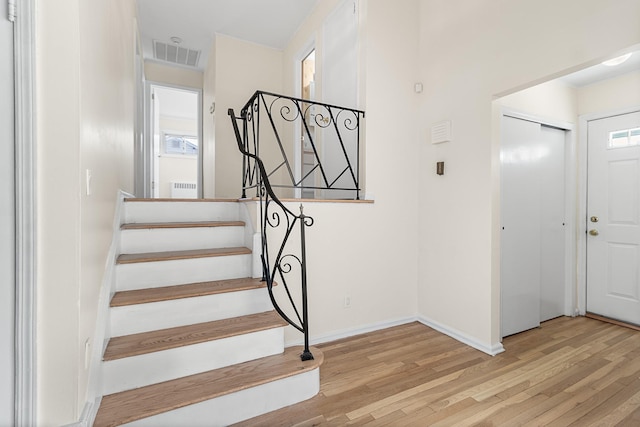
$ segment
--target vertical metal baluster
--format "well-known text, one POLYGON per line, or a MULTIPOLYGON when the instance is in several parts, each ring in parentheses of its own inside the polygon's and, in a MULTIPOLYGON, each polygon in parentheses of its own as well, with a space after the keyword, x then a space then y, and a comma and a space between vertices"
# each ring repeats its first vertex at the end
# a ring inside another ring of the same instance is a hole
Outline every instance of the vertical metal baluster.
MULTIPOLYGON (((247 181, 249 172, 249 168, 248 161, 247 157, 243 155, 243 167, 242 171, 243 175, 243 185, 241 198, 244 199, 246 198, 246 193, 247 181)), ((243 119, 243 142, 245 150, 248 150, 248 137, 247 120, 246 115, 243 119)))
POLYGON ((309 349, 309 336, 308 313, 307 288, 306 261, 306 254, 305 231, 306 224, 304 212, 303 211, 303 206, 301 203, 300 208, 300 214, 301 246, 301 267, 302 279, 302 300, 303 308, 302 306, 304 342, 304 350, 300 357, 302 361, 309 360, 315 359, 309 349))

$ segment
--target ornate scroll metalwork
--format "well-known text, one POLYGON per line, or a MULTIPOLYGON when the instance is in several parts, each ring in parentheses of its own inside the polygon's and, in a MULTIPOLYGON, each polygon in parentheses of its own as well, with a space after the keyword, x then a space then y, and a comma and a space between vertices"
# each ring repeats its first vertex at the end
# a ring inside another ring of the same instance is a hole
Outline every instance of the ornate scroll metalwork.
MULTIPOLYGON (((243 145, 244 151, 261 158, 273 188, 286 188, 313 191, 320 190, 326 198, 348 198, 359 199, 360 183, 360 124, 365 115, 363 111, 260 91, 257 91, 243 107, 240 116, 244 121, 244 136, 243 145), (303 158, 302 164, 296 171, 296 162, 291 161, 296 155, 303 158)), ((245 157, 243 163, 243 182, 242 197, 246 198, 246 190, 254 188, 260 192, 260 182, 257 163, 250 157, 245 157)))
POLYGON ((313 218, 305 215, 301 204, 299 214, 294 213, 283 204, 275 194, 263 162, 257 155, 248 151, 247 128, 250 121, 246 115, 242 117, 236 117, 233 109, 228 109, 239 149, 243 154, 245 164, 250 163, 253 168, 245 168, 245 172, 250 171, 254 176, 258 190, 260 211, 261 255, 263 278, 267 283, 269 296, 276 311, 291 325, 304 334, 304 350, 300 357, 303 361, 314 359, 309 347, 306 257, 306 245, 305 228, 313 225, 313 218), (286 310, 281 306, 276 297, 273 286, 277 280, 282 286, 289 304, 286 310), (300 273, 301 293, 297 299, 290 278, 297 269, 300 273), (298 252, 295 247, 293 234, 298 227, 300 236, 298 252), (242 135, 239 129, 238 122, 242 122, 243 130, 242 135), (296 299, 301 301, 301 308, 296 303, 296 299), (271 238, 276 242, 270 248, 271 238))

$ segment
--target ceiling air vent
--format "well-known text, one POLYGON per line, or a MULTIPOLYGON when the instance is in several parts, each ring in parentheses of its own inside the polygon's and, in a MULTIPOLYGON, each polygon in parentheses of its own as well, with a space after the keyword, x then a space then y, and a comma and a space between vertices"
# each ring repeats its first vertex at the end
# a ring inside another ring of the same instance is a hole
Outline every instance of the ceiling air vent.
POLYGON ((154 59, 197 68, 201 51, 182 47, 173 44, 169 44, 155 40, 154 39, 153 44, 154 59))

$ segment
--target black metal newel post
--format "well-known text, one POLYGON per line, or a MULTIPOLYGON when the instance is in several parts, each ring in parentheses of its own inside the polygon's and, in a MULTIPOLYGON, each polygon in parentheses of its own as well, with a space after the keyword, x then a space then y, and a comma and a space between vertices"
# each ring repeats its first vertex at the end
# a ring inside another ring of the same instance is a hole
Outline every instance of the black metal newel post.
POLYGON ((303 206, 301 203, 300 208, 300 217, 301 243, 301 256, 302 278, 302 300, 304 339, 304 348, 303 352, 300 356, 302 361, 313 360, 314 358, 309 348, 309 337, 308 314, 307 287, 306 260, 305 226, 306 227, 305 217, 303 210, 303 206))
MULTIPOLYGON (((247 157, 243 155, 242 158, 243 162, 242 179, 242 193, 241 198, 246 200, 246 187, 248 184, 248 178, 247 174, 248 168, 248 161, 247 157)), ((248 145, 247 136, 247 120, 243 118, 243 144, 246 151, 247 149, 247 143, 248 145)))

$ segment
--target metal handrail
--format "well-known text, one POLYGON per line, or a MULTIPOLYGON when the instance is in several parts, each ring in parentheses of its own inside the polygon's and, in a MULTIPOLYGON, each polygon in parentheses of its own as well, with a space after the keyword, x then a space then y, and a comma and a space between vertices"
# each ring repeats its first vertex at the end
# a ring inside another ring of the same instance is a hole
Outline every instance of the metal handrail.
MULTIPOLYGON (((245 151, 263 159, 263 164, 269 178, 279 171, 284 171, 283 183, 271 183, 271 188, 288 188, 305 190, 325 190, 334 195, 338 194, 343 195, 348 194, 349 198, 360 199, 360 124, 365 115, 365 111, 262 91, 256 91, 242 108, 240 116, 246 125, 243 129, 245 138, 243 142, 245 151), (310 149, 307 153, 313 159, 312 168, 296 176, 287 148, 293 144, 286 144, 287 138, 292 137, 296 139, 300 137, 306 140, 310 149), (261 149, 269 152, 270 165, 264 165, 264 156, 260 155, 261 149), (273 145, 269 147, 260 147, 268 141, 273 145), (267 138, 260 132, 268 132, 267 138), (294 130, 299 134, 294 137, 294 130)), ((257 163, 250 158, 243 157, 243 180, 242 197, 246 199, 246 190, 254 188, 259 192, 260 184, 257 163)))
POLYGON ((307 299, 306 249, 305 228, 313 225, 313 218, 304 214, 302 205, 300 205, 300 214, 296 215, 280 201, 274 192, 269 180, 269 176, 261 159, 256 155, 245 149, 247 145, 247 117, 236 117, 233 109, 229 109, 228 113, 231 119, 238 147, 243 156, 245 163, 249 158, 255 162, 257 172, 256 177, 259 186, 260 210, 261 257, 263 279, 266 283, 270 299, 276 311, 291 325, 304 334, 304 350, 300 356, 303 361, 314 359, 309 347, 308 306, 307 299), (298 309, 293 298, 287 278, 292 271, 295 264, 299 265, 301 273, 302 315, 298 309), (273 292, 273 285, 277 276, 279 277, 297 320, 296 322, 281 308, 273 292), (278 247, 275 258, 270 263, 268 228, 277 228, 283 225, 286 227, 284 236, 278 247), (288 252, 289 237, 298 223, 300 228, 300 256, 288 252), (243 125, 243 131, 241 135, 238 125, 239 120, 243 125))

